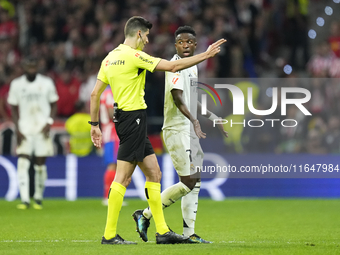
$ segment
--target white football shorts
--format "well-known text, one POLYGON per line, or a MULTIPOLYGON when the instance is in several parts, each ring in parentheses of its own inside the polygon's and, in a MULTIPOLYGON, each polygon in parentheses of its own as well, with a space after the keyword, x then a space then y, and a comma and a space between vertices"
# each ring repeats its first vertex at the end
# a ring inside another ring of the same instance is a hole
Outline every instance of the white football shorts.
POLYGON ((23 140, 19 146, 17 146, 16 151, 17 155, 18 155, 22 154, 31 156, 34 152, 35 157, 44 157, 53 156, 53 146, 52 141, 50 137, 47 138, 41 133, 34 135, 25 135, 26 139, 23 140))
POLYGON ((171 130, 163 130, 163 135, 164 141, 173 163, 174 167, 177 172, 179 176, 185 176, 194 175, 197 171, 197 167, 201 168, 203 164, 203 160, 204 154, 199 142, 199 138, 195 135, 191 136, 182 132, 171 130))

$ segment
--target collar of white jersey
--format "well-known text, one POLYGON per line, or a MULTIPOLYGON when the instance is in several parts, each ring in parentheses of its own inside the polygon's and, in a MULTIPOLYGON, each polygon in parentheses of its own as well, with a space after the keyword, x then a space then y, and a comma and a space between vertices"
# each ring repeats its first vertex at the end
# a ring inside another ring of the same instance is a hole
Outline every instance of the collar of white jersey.
POLYGON ((181 58, 177 53, 174 55, 176 58, 176 60, 181 59, 181 58))

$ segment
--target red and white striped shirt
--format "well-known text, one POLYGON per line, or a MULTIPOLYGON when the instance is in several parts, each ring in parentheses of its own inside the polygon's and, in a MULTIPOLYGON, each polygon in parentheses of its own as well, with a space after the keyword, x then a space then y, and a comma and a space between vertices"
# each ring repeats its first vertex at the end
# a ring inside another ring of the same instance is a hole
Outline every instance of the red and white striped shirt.
POLYGON ((107 87, 101 96, 100 103, 100 119, 101 127, 102 131, 103 143, 111 142, 115 142, 119 141, 119 139, 116 132, 115 125, 113 122, 112 117, 114 117, 109 115, 109 109, 113 109, 114 100, 113 97, 110 87, 107 87))

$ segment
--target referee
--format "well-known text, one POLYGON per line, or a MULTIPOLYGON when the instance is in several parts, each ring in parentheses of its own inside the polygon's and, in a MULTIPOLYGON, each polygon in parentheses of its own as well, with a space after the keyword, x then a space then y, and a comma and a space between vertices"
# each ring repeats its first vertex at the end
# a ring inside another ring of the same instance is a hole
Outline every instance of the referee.
POLYGON ((153 215, 156 227, 156 244, 163 244, 180 243, 187 242, 188 238, 177 234, 169 230, 164 218, 161 200, 160 189, 161 172, 153 149, 147 136, 146 107, 144 93, 146 71, 164 71, 175 72, 190 67, 216 55, 220 51, 220 47, 226 40, 222 39, 209 46, 206 52, 190 57, 174 61, 169 61, 151 56, 142 51, 144 47, 148 42, 148 34, 153 24, 141 17, 134 16, 127 21, 124 29, 125 41, 109 53, 102 62, 97 78, 97 81, 91 95, 91 132, 92 141, 96 147, 100 147, 102 143, 102 134, 99 128, 98 116, 100 97, 106 86, 110 84, 115 101, 119 109, 116 113, 116 130, 120 140, 120 145, 118 150, 116 176, 111 185, 108 200, 108 207, 107 220, 104 234, 101 244, 137 244, 133 242, 126 241, 116 233, 117 223, 126 188, 130 184, 132 175, 137 164, 146 176, 145 193, 148 203, 153 215))

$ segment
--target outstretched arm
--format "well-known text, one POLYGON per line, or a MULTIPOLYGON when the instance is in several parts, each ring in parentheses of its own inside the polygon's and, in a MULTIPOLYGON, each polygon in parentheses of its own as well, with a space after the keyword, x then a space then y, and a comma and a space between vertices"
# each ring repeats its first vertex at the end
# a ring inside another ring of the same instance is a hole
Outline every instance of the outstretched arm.
MULTIPOLYGON (((217 117, 215 114, 208 110, 207 109, 207 114, 203 116, 211 120, 212 121, 214 121, 216 119, 221 119, 221 117, 217 117)), ((216 124, 216 125, 224 136, 227 137, 228 137, 228 132, 224 130, 224 128, 222 124, 216 124)), ((201 112, 201 104, 198 100, 197 103, 198 112, 201 112)))
POLYGON ((171 91, 174 102, 176 106, 181 112, 181 113, 191 121, 194 127, 194 130, 198 138, 206 138, 206 134, 202 132, 199 122, 199 121, 192 116, 188 108, 184 102, 182 97, 183 91, 179 89, 172 89, 171 91))
MULTIPOLYGON (((93 90, 91 94, 90 109, 91 121, 94 122, 99 122, 99 117, 100 97, 101 95, 107 86, 108 85, 100 80, 97 80, 97 81, 93 90)), ((102 134, 98 124, 97 126, 91 126, 91 139, 93 143, 96 147, 100 148, 102 143, 102 134)))
POLYGON ((162 59, 158 64, 155 69, 157 71, 163 71, 176 72, 187 68, 195 65, 209 58, 211 58, 215 56, 219 51, 220 53, 220 45, 227 41, 225 39, 221 39, 210 45, 206 51, 206 52, 190 57, 188 57, 173 61, 169 61, 162 59))

